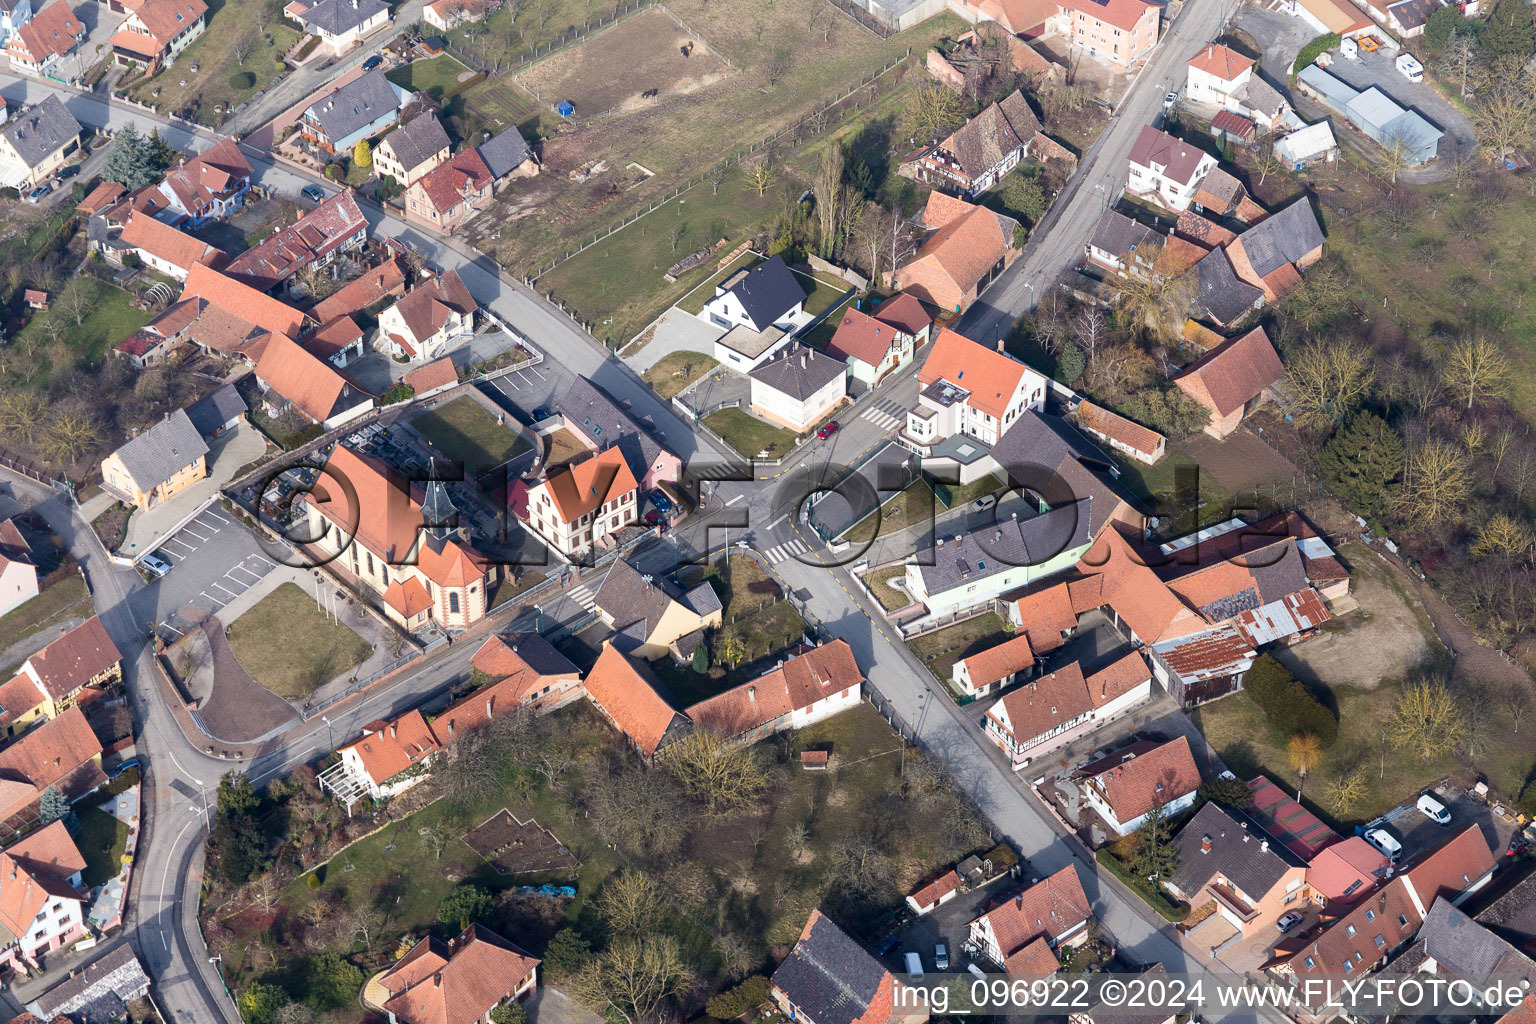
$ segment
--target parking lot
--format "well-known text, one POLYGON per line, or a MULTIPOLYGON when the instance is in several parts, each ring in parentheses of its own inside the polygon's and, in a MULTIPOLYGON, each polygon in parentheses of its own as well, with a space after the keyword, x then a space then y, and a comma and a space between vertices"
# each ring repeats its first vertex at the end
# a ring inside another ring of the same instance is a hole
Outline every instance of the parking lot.
POLYGON ((1496 855, 1502 855, 1507 849, 1516 824, 1495 813, 1490 806, 1474 795, 1458 787, 1448 785, 1431 792, 1451 812, 1451 822, 1442 826, 1418 810, 1415 799, 1398 806, 1369 827, 1381 827, 1395 838, 1404 848, 1399 862, 1405 865, 1414 862, 1460 833, 1470 824, 1477 824, 1496 855))
POLYGON ((558 399, 569 386, 569 380, 559 368, 546 363, 505 373, 481 383, 481 390, 496 403, 510 410, 526 423, 535 422, 534 411, 541 408, 549 415, 553 415, 558 399))
POLYGON ((256 584, 276 566, 272 559, 265 554, 256 538, 246 528, 216 508, 209 508, 166 539, 154 552, 171 565, 169 573, 132 597, 136 617, 154 629, 168 642, 174 642, 188 629, 181 611, 190 605, 213 614, 256 584))

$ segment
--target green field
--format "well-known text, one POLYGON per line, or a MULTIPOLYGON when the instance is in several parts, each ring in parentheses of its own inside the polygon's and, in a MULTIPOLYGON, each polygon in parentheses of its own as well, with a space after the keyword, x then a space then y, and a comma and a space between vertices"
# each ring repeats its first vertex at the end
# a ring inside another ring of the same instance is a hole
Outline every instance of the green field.
MULTIPOLYGON (((299 38, 299 31, 281 17, 272 18, 263 0, 209 0, 207 29, 177 56, 175 65, 150 79, 135 82, 128 90, 130 97, 164 112, 186 116, 207 126, 221 126, 236 108, 283 75, 276 63, 299 38), (265 27, 258 29, 258 19, 266 19, 265 27), (240 47, 249 47, 242 57, 240 47)), ((236 121, 238 128, 246 132, 257 126, 236 121)))
MULTIPOLYGON (((134 307, 129 293, 83 273, 53 295, 51 307, 47 312, 36 313, 23 329, 7 344, 33 344, 47 356, 56 330, 74 362, 98 362, 111 349, 149 322, 153 314, 134 307), (71 297, 71 289, 78 289, 80 322, 76 322, 76 303, 71 297)), ((57 374, 68 366, 49 366, 49 372, 57 374)))
POLYGON ((320 610, 312 596, 293 583, 285 583, 238 617, 229 632, 229 645, 242 666, 262 686, 285 699, 301 699, 335 677, 343 675, 367 659, 372 651, 371 645, 347 626, 335 622, 320 610))
POLYGON ((503 464, 529 448, 529 444, 515 428, 497 423, 495 417, 471 395, 464 395, 412 419, 409 424, 455 466, 462 468, 466 477, 474 477, 503 464))
POLYGON ((79 574, 69 574, 43 590, 35 597, 0 618, 0 650, 40 631, 71 612, 88 618, 91 611, 89 604, 75 606, 89 595, 86 586, 79 574))
POLYGON ((641 376, 663 399, 670 399, 704 376, 718 365, 718 361, 710 355, 691 351, 671 353, 661 359, 641 376))
POLYGON ((88 888, 103 884, 115 876, 121 868, 121 859, 125 851, 130 830, 128 825, 98 807, 76 806, 75 811, 79 827, 75 842, 87 865, 82 873, 82 882, 88 888))
POLYGON ((441 102, 445 93, 451 90, 458 84, 461 75, 470 75, 470 71, 455 58, 446 54, 434 58, 413 61, 388 72, 385 76, 393 83, 414 92, 423 93, 435 101, 441 102))

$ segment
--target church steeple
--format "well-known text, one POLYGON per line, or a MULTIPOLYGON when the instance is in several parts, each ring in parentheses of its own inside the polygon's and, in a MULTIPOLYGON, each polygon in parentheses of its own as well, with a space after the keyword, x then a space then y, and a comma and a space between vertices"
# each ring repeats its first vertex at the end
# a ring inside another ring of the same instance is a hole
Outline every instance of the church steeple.
POLYGON ((445 483, 439 478, 434 457, 429 460, 427 485, 421 511, 427 537, 437 540, 446 540, 455 531, 457 524, 457 511, 447 492, 445 483))

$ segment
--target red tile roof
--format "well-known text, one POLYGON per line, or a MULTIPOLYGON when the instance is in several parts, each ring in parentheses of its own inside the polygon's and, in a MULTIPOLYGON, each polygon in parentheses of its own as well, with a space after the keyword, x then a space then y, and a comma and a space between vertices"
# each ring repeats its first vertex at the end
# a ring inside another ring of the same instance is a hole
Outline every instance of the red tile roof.
POLYGON ((607 503, 637 490, 639 486, 619 447, 610 447, 593 457, 557 469, 537 487, 543 487, 550 496, 556 513, 564 524, 569 524, 607 503))
POLYGON ((1144 14, 1150 9, 1155 9, 1155 5, 1140 0, 1060 0, 1063 9, 1083 12, 1094 18, 1125 31, 1133 30, 1144 14))
MULTIPOLYGON (((313 504, 320 514, 376 557, 397 562, 404 560, 422 537, 423 513, 409 482, 381 460, 356 453, 342 445, 336 445, 306 502, 313 504)), ((474 572, 473 556, 451 541, 438 554, 430 544, 421 543, 415 567, 441 586, 460 585, 454 581, 474 572)))
POLYGON ((1076 628, 1077 613, 1072 604, 1068 584, 1058 583, 1045 589, 1019 597, 1016 602, 1018 617, 1018 631, 1029 639, 1031 649, 1037 656, 1063 646, 1062 632, 1076 628))
POLYGON ((29 808, 49 786, 57 786, 67 794, 77 796, 106 778, 94 760, 102 754, 102 747, 79 707, 75 705, 56 718, 28 732, 9 746, 0 750, 0 822, 29 808))
POLYGON ((348 315, 365 310, 388 297, 403 294, 405 278, 404 270, 398 259, 392 258, 380 266, 366 271, 317 304, 309 313, 315 320, 323 323, 342 315, 348 315))
POLYGON ((232 193, 251 177, 252 169, 234 139, 223 138, 190 160, 183 161, 166 172, 164 184, 176 197, 184 209, 195 213, 209 209, 215 199, 232 193))
POLYGON ((1079 404, 1075 414, 1078 422, 1087 430, 1119 442, 1150 457, 1156 454, 1165 439, 1160 433, 1145 427, 1110 410, 1096 405, 1085 400, 1079 404))
POLYGON ((466 316, 472 315, 479 307, 455 270, 450 270, 415 287, 397 302, 395 307, 414 337, 410 339, 419 344, 436 335, 455 313, 466 316))
POLYGON ((1138 651, 1132 651, 1088 677, 1085 681, 1089 696, 1095 707, 1100 707, 1124 695, 1150 679, 1152 674, 1143 655, 1138 651))
POLYGON ((1357 902, 1371 892, 1387 872, 1389 861, 1383 854, 1360 836, 1350 836, 1323 849, 1310 861, 1306 875, 1306 883, 1327 899, 1330 904, 1357 902))
POLYGON ((118 201, 126 190, 124 185, 114 182, 102 182, 85 197, 77 206, 77 211, 87 216, 97 213, 118 201))
POLYGON ((945 327, 934 342, 918 374, 919 384, 926 386, 940 379, 946 380, 970 392, 969 405, 1000 419, 1027 369, 1024 364, 1002 353, 971 340, 945 327))
POLYGON ((208 8, 204 0, 144 0, 143 4, 133 14, 143 23, 156 48, 149 53, 154 54, 165 49, 179 35, 207 13, 208 8))
POLYGON ((45 692, 55 700, 67 697, 121 661, 122 657, 96 615, 90 618, 32 655, 27 662, 45 692))
POLYGON ((1175 231, 1178 235, 1203 245, 1208 250, 1226 245, 1237 237, 1235 233, 1204 217, 1192 210, 1186 210, 1180 213, 1175 225, 1175 231))
POLYGON ((378 721, 365 726, 363 738, 340 749, 344 753, 349 750, 355 751, 368 775, 375 784, 383 785, 400 773, 421 762, 439 749, 440 745, 419 710, 414 709, 391 721, 378 721))
POLYGON ((647 756, 655 755, 668 733, 683 719, 659 693, 660 685, 648 666, 626 656, 610 643, 604 649, 585 681, 586 693, 614 722, 621 731, 647 756))
POLYGON ((909 897, 919 907, 925 907, 935 904, 945 895, 958 890, 962 884, 962 880, 955 870, 951 869, 921 887, 909 897))
POLYGON ((85 868, 85 861, 72 840, 63 821, 56 821, 25 837, 0 853, 0 921, 14 936, 26 935, 40 913, 52 899, 63 899, 84 902, 85 896, 68 884, 67 879, 85 868))
POLYGON ((1233 81, 1242 74, 1255 66, 1255 61, 1225 46, 1217 44, 1209 44, 1188 61, 1188 66, 1205 72, 1228 82, 1233 81))
POLYGON ((232 279, 204 265, 192 266, 181 297, 199 296, 228 313, 267 331, 292 337, 298 335, 306 320, 305 315, 282 302, 241 282, 232 279))
POLYGON ((925 310, 920 300, 910 293, 903 291, 882 302, 874 311, 874 318, 916 336, 931 325, 932 319, 925 310))
POLYGON ((1043 936, 1034 940, 1007 957, 1003 966, 1005 973, 1013 975, 1041 975, 1054 973, 1060 969, 1060 963, 1047 940, 1043 936))
POLYGON ((451 359, 445 356, 424 365, 402 376, 401 380, 412 388, 416 395, 420 395, 458 382, 458 373, 451 359))
POLYGON ((413 575, 406 578, 397 578, 383 591, 382 600, 407 620, 431 607, 433 603, 419 577, 413 575))
POLYGON ((305 266, 343 248, 368 228, 351 190, 343 190, 306 213, 295 223, 278 231, 231 261, 224 273, 232 279, 251 284, 254 288, 265 291, 292 276, 305 266))
POLYGON ((1184 605, 1133 550, 1124 536, 1112 527, 1103 531, 1090 549, 1077 564, 1078 571, 1100 579, 1096 592, 1086 583, 1075 582, 1069 585, 1074 608, 1082 612, 1091 600, 1110 605, 1143 642, 1151 643, 1204 631, 1209 625, 1198 614, 1184 605))
POLYGON ((1339 976, 1345 974, 1345 962, 1351 965, 1349 974, 1364 974, 1414 935, 1423 920, 1409 893, 1406 878, 1400 876, 1370 898, 1357 905, 1345 916, 1333 922, 1319 933, 1300 936, 1288 944, 1284 939, 1269 967, 1286 964, 1298 979, 1320 976, 1339 976))
POLYGON ((1255 328, 1240 337, 1226 342, 1183 370, 1173 381, 1196 401, 1211 408, 1216 415, 1224 417, 1239 409, 1285 376, 1284 367, 1261 326, 1255 328))
POLYGON ((401 1024, 475 1024, 518 988, 523 979, 535 971, 539 961, 492 931, 473 924, 467 930, 446 944, 431 938, 423 940, 377 980, 392 996, 383 1007, 401 1024))
POLYGON ((197 239, 146 214, 133 212, 125 225, 120 236, 121 242, 167 262, 185 271, 199 263, 217 266, 227 257, 222 250, 197 239))
POLYGON ((32 678, 21 672, 0 686, 0 728, 7 728, 20 717, 36 708, 44 701, 45 697, 32 678))
POLYGON ((1020 635, 993 647, 963 659, 973 687, 978 688, 989 686, 1005 677, 1026 670, 1036 663, 1028 635, 1020 635))
POLYGON ((42 7, 31 19, 16 30, 5 49, 19 49, 39 64, 48 56, 68 54, 87 33, 83 24, 75 15, 65 0, 55 0, 52 4, 42 7))
POLYGON ((1252 797, 1251 813, 1267 832, 1303 860, 1310 860, 1323 850, 1339 842, 1340 836, 1267 777, 1259 775, 1247 783, 1252 797))
POLYGON ((1001 707, 1007 718, 1009 732, 1021 743, 1045 734, 1091 712, 1096 705, 1090 696, 1080 665, 1073 661, 1048 674, 1036 677, 1006 692, 987 716, 1002 724, 1002 716, 997 714, 997 706, 1001 707))
POLYGON ((804 650, 773 670, 751 681, 689 707, 685 713, 697 726, 714 730, 726 736, 738 736, 799 710, 804 710, 821 700, 839 695, 849 689, 859 687, 864 678, 846 641, 840 639, 804 650))
POLYGON ((441 215, 451 210, 465 199, 465 192, 480 192, 490 187, 494 180, 490 169, 476 148, 467 148, 427 173, 411 187, 422 191, 435 210, 441 215))
POLYGON ((969 291, 1013 248, 1013 229, 1018 223, 1010 217, 935 192, 931 193, 924 216, 924 223, 931 228, 938 224, 938 229, 926 239, 909 266, 927 261, 943 272, 962 293, 969 291))
POLYGON ((363 336, 362 328, 349 316, 340 316, 324 325, 317 330, 303 337, 299 345, 319 358, 329 360, 338 353, 361 340, 363 336))
POLYGON ((854 358, 877 367, 897 341, 897 331, 890 325, 850 306, 845 311, 835 333, 827 345, 827 353, 841 360, 854 358))
POLYGON ((1170 235, 1163 239, 1162 248, 1154 265, 1154 270, 1159 274, 1167 276, 1177 276, 1193 268, 1210 250, 1206 247, 1177 235, 1170 235))
POLYGON ((314 355, 284 335, 278 334, 269 338, 256 365, 256 376, 316 423, 322 423, 338 411, 338 404, 345 393, 354 393, 358 405, 366 400, 366 395, 356 388, 328 362, 314 355))
POLYGON ((1023 892, 977 918, 987 920, 1005 958, 1009 958, 1039 938, 1052 939, 1086 922, 1091 916, 1091 909, 1075 868, 1069 864, 1023 892))
POLYGON ((1128 760, 1108 766, 1085 779, 1091 784, 1096 784, 1120 823, 1131 822, 1152 810, 1196 791, 1201 783, 1200 773, 1193 759, 1187 738, 1182 735, 1174 740, 1157 746, 1128 760))
POLYGON ((1438 897, 1452 899, 1469 888, 1494 868, 1497 858, 1484 837, 1480 827, 1474 822, 1448 842, 1435 850, 1403 874, 1417 897, 1423 913, 1427 913, 1438 897))

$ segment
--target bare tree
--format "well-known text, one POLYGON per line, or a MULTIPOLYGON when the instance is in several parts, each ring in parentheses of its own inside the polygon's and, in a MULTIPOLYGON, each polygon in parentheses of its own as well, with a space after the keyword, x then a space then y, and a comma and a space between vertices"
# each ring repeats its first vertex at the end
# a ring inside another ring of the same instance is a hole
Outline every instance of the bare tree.
POLYGON ((561 778, 573 767, 575 762, 568 748, 558 743, 544 744, 534 757, 530 766, 535 772, 544 778, 549 789, 558 791, 561 778))
POLYGON ((720 188, 729 178, 731 166, 728 161, 721 161, 708 172, 706 179, 711 185, 713 195, 718 195, 720 188))
POLYGON ((1300 420, 1305 425, 1321 428, 1335 426, 1343 421, 1370 393, 1375 377, 1369 353, 1364 347, 1346 337, 1334 340, 1313 339, 1288 359, 1287 378, 1300 420))
POLYGON ((766 155, 750 166, 743 170, 750 187, 761 197, 778 182, 773 164, 770 156, 766 155))
POLYGON ((1469 411, 1477 401, 1505 396, 1509 386, 1509 370, 1507 360, 1498 346, 1486 336, 1479 334, 1460 339, 1452 348, 1443 367, 1443 375, 1446 385, 1460 396, 1465 396, 1465 406, 1469 411))
POLYGON ((353 907, 350 922, 351 936, 362 940, 366 950, 371 950, 373 942, 384 924, 384 917, 376 910, 365 904, 360 903, 353 907))
POLYGON ((616 935, 640 935, 652 928, 665 911, 666 902, 658 886, 642 873, 631 869, 610 877, 603 885, 596 902, 598 911, 616 935))
POLYGON ((1105 344, 1108 336, 1108 323, 1104 312, 1096 306, 1089 306, 1080 311, 1072 320, 1071 326, 1077 343, 1087 357, 1090 371, 1095 368, 1101 347, 1105 344))
POLYGON ((687 792, 704 800, 710 812, 729 813, 753 801, 767 785, 767 777, 754 749, 737 743, 709 730, 697 729, 667 749, 666 766, 687 792))
POLYGON ((788 72, 793 64, 793 54, 789 47, 781 46, 775 50, 764 67, 766 80, 770 86, 775 86, 788 72))
POLYGON ((418 833, 422 838, 424 844, 433 855, 434 859, 440 859, 445 846, 455 837, 455 830, 445 825, 431 825, 419 828, 418 833))
POLYGON ((270 913, 281 899, 282 891, 277 885, 270 874, 263 874, 251 884, 249 892, 252 900, 264 913, 270 913))
POLYGON ((619 939, 595 957, 591 966, 577 981, 576 989, 589 1004, 600 1007, 610 1007, 622 1017, 627 1024, 654 1024, 666 1001, 691 991, 694 985, 694 975, 682 953, 676 939, 668 934, 619 939))
POLYGON ((833 257, 840 242, 837 231, 840 218, 840 205, 845 197, 842 182, 845 169, 845 163, 842 147, 834 144, 824 150, 813 178, 813 186, 816 199, 816 214, 819 231, 821 256, 829 259, 833 257))
POLYGON ((915 143, 928 143, 947 136, 966 121, 966 114, 959 97, 941 84, 928 83, 921 86, 909 99, 901 115, 902 133, 915 143))
POLYGON ((1516 682, 1503 687, 1499 694, 1499 701, 1511 723, 1511 733, 1517 735, 1522 721, 1530 712, 1533 702, 1530 688, 1523 683, 1516 682))

